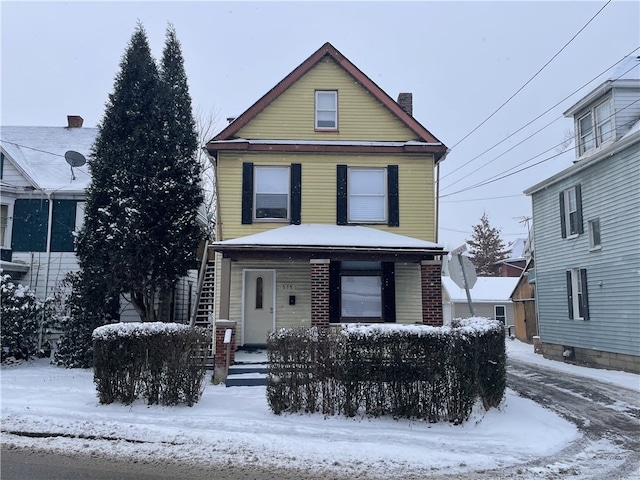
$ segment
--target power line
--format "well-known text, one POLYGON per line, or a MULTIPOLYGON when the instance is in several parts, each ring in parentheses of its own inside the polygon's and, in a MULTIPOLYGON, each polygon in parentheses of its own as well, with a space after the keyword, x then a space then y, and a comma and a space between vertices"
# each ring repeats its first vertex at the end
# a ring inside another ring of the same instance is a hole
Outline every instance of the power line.
POLYGON ((511 198, 522 197, 522 193, 517 195, 510 195, 493 197, 479 198, 474 199, 454 200, 443 201, 439 203, 453 203, 468 202, 472 202, 490 200, 500 199, 511 198))
MULTIPOLYGON (((506 141, 545 115, 565 101, 573 96, 590 84, 630 56, 635 52, 640 49, 640 47, 633 48, 633 50, 609 67, 578 88, 558 102, 512 133, 503 139, 468 161, 461 166, 449 173, 441 177, 441 181, 460 170, 506 141)), ((556 121, 564 117, 560 116, 524 140, 527 140, 552 124, 556 121)), ((442 188, 444 189, 448 188, 459 181, 458 179, 457 181, 442 188)), ((620 77, 627 73, 635 67, 635 65, 628 70, 620 75, 620 77)), ((484 165, 486 166, 493 161, 493 160, 484 165)), ((520 145, 523 142, 519 142, 516 146, 520 145)), ((512 149, 503 152, 506 153, 512 149)))
POLYGON ((565 50, 582 31, 605 9, 612 0, 608 0, 604 6, 582 27, 580 29, 565 45, 548 61, 524 84, 501 105, 483 121, 449 149, 452 150, 481 127, 505 106, 519 93, 541 73, 561 52, 565 50))
MULTIPOLYGON (((511 173, 507 173, 521 166, 526 164, 544 154, 562 145, 565 142, 561 142, 542 152, 514 166, 483 181, 455 192, 444 195, 440 195, 440 198, 444 198, 489 184, 516 174, 550 160, 558 157, 568 152, 569 151, 564 151, 552 156, 546 158, 538 162, 511 173)), ((618 114, 626 109, 631 107, 640 101, 639 99, 613 113, 608 117, 609 119, 618 114)), ((634 118, 622 126, 626 126, 634 123, 638 120, 634 118)))

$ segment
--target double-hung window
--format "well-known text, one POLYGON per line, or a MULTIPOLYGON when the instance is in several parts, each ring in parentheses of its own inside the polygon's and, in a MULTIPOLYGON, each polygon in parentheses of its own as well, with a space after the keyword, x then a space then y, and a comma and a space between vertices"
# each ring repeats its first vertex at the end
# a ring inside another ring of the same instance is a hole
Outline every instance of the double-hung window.
POLYGON ((567 290, 568 310, 568 315, 570 319, 583 320, 589 320, 589 315, 587 285, 587 273, 586 269, 575 268, 566 271, 567 290))
POLYGON ((495 305, 494 308, 494 318, 504 324, 506 324, 506 307, 503 305, 495 305))
POLYGON ((582 116, 578 118, 577 122, 578 136, 578 146, 579 156, 597 147, 612 139, 613 131, 612 113, 609 98, 607 100, 599 104, 582 116))
POLYGON ((562 234, 562 238, 572 237, 584 233, 582 212, 581 187, 579 184, 560 192, 560 215, 562 234))
POLYGON ((385 168, 349 168, 348 173, 348 221, 354 223, 386 223, 387 219, 387 173, 385 168))
POLYGON ((589 234, 590 250, 597 250, 601 248, 601 241, 600 222, 599 218, 589 221, 589 234))
POLYGON ((262 166, 247 162, 242 165, 242 203, 241 220, 242 224, 251 224, 255 221, 267 221, 288 222, 298 225, 301 221, 301 164, 294 164, 278 166, 262 166))
POLYGON ((255 192, 255 220, 272 219, 289 219, 289 194, 290 188, 289 167, 275 166, 256 166, 254 178, 255 182, 254 192, 255 192))
POLYGON ((392 227, 399 227, 399 200, 398 189, 399 181, 397 165, 389 165, 385 167, 350 167, 346 165, 337 165, 337 225, 358 224, 386 224, 392 227))
POLYGON ((315 130, 338 130, 338 98, 337 91, 327 91, 319 90, 315 92, 315 130))

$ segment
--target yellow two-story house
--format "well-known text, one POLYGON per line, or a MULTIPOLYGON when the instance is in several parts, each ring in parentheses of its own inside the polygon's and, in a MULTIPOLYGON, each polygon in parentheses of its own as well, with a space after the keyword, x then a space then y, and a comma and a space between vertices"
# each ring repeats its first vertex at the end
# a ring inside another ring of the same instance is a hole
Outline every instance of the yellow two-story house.
POLYGON ((446 253, 436 242, 436 197, 434 189, 434 171, 448 149, 412 116, 412 95, 403 93, 396 102, 329 43, 325 44, 205 145, 215 165, 218 202, 215 249, 216 263, 215 320, 235 320, 237 346, 265 345, 267 332, 282 327, 321 325, 349 322, 385 322, 442 325, 441 259, 446 253))

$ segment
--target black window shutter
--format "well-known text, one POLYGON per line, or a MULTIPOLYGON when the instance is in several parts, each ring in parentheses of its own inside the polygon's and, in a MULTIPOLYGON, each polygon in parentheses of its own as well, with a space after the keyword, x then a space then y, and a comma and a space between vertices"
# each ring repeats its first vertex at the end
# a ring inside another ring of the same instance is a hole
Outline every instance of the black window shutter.
POLYGON ((337 165, 337 220, 336 218, 337 225, 348 225, 347 204, 347 165, 337 165))
POLYGON ((74 249, 74 239, 73 232, 75 228, 76 212, 77 201, 73 200, 55 200, 53 206, 51 236, 51 252, 72 252, 74 249))
POLYGON ((398 165, 388 165, 387 170, 387 180, 388 184, 387 188, 388 196, 388 227, 399 227, 399 206, 398 165))
POLYGON ((12 236, 12 250, 18 252, 45 252, 48 227, 48 215, 49 201, 37 199, 16 199, 14 206, 12 236))
POLYGON ((395 281, 394 262, 382 262, 382 286, 383 308, 383 321, 386 323, 392 323, 396 322, 395 286, 395 281))
POLYGON ((576 205, 578 220, 578 233, 583 235, 584 231, 583 220, 582 210, 581 189, 581 185, 579 184, 575 186, 576 201, 576 205))
POLYGON ((561 232, 562 238, 566 238, 567 236, 566 229, 565 206, 565 196, 564 191, 561 191, 559 196, 560 214, 561 232))
POLYGON ((252 224, 253 212, 253 187, 254 183, 253 178, 253 163, 247 162, 243 163, 242 182, 242 215, 241 224, 252 224))
POLYGON ((584 320, 589 320, 589 309, 588 300, 587 277, 587 269, 580 269, 581 283, 581 287, 582 295, 581 302, 582 316, 584 320))
POLYGON ((301 222, 301 164, 295 163, 291 165, 291 177, 290 183, 291 193, 291 224, 299 225, 301 222))
POLYGON ((573 304, 573 299, 572 276, 572 272, 569 270, 567 270, 566 273, 567 292, 568 310, 568 314, 570 319, 574 319, 573 304))
POLYGON ((331 261, 329 271, 329 311, 330 323, 339 323, 341 315, 341 296, 340 273, 341 263, 338 261, 331 261))

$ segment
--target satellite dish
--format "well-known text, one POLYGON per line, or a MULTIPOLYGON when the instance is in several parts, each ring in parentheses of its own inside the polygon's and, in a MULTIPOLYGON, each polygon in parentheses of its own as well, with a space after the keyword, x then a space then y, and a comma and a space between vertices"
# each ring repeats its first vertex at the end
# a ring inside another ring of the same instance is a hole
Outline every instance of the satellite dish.
POLYGON ((80 153, 76 151, 70 150, 65 153, 65 158, 68 164, 72 167, 80 167, 86 164, 86 158, 80 153))

